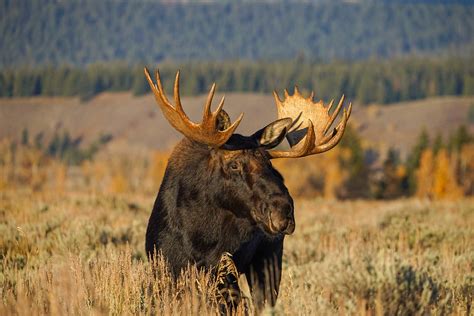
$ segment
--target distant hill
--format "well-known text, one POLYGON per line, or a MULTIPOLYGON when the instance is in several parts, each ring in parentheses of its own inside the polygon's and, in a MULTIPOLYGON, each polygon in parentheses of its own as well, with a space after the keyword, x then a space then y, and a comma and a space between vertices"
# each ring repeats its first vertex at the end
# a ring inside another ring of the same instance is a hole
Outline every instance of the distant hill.
MULTIPOLYGON (((103 93, 87 102, 81 103, 78 98, 42 97, 6 99, 0 97, 0 139, 7 137, 20 141, 23 129, 27 129, 31 139, 43 132, 45 142, 58 132, 68 131, 72 138, 81 138, 84 145, 90 144, 101 135, 112 135, 111 146, 122 144, 128 147, 167 150, 182 136, 166 122, 151 95, 136 97, 129 93, 103 93)), ((420 132, 424 127, 432 139, 438 134, 446 137, 461 125, 465 125, 474 133, 474 97, 442 97, 395 104, 388 106, 375 106, 363 107, 355 103, 351 123, 358 131, 365 142, 380 149, 397 148, 403 156, 409 151, 415 143, 420 132)), ((259 94, 226 93, 226 101, 225 108, 234 119, 243 111, 245 115, 238 132, 245 134, 250 134, 276 118, 276 112, 273 97, 269 95, 259 94)), ((195 97, 183 97, 182 101, 186 111, 193 120, 200 120, 205 95, 195 97)), ((218 94, 214 101, 220 100, 218 94)))
POLYGON ((371 57, 389 57, 407 55, 472 54, 474 47, 474 6, 458 4, 436 4, 441 1, 430 1, 426 4, 419 1, 335 1, 295 2, 291 1, 225 2, 188 3, 178 4, 167 1, 134 0, 128 1, 106 0, 0 0, 0 68, 14 65, 65 64, 83 65, 100 61, 123 60, 135 63, 155 63, 163 61, 243 59, 285 59, 299 57, 313 60, 360 59, 371 57))

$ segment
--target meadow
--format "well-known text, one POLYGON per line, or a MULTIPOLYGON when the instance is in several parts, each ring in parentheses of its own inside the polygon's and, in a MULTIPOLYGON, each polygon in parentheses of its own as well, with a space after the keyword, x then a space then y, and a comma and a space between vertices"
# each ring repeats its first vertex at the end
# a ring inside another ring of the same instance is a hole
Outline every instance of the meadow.
MULTIPOLYGON (((450 201, 434 201, 419 199, 402 199, 390 201, 340 201, 318 198, 296 199, 296 232, 286 239, 281 292, 275 309, 267 308, 263 314, 280 315, 353 315, 471 315, 474 297, 474 202, 471 197, 450 201)), ((145 256, 144 247, 145 228, 154 199, 154 194, 65 191, 54 189, 35 191, 25 187, 0 190, 0 315, 44 315, 157 314, 161 315, 202 314, 217 314, 217 307, 213 281, 204 273, 190 267, 177 284, 172 283, 163 260, 156 260, 156 275, 145 256)))
MULTIPOLYGON (((273 0, 269 1, 163 0, 103 1, 0 0, 0 247, 0 315, 219 315, 219 301, 213 276, 190 265, 175 283, 162 256, 149 261, 145 252, 145 232, 155 197, 162 181, 170 151, 182 135, 173 129, 156 105, 142 68, 160 68, 166 92, 171 93, 176 70, 182 69, 181 89, 185 111, 193 121, 200 119, 207 92, 213 81, 219 86, 215 101, 227 93, 225 109, 233 119, 244 111, 246 116, 236 132, 248 136, 277 118, 272 92, 275 88, 280 95, 297 84, 303 94, 328 101, 344 94, 355 107, 340 144, 325 154, 302 158, 273 160, 295 201, 296 232, 285 239, 280 295, 275 307, 266 307, 262 315, 474 315, 474 57, 474 7, 470 1, 410 0, 273 0)), ((245 300, 233 314, 254 315, 250 301, 245 300)))

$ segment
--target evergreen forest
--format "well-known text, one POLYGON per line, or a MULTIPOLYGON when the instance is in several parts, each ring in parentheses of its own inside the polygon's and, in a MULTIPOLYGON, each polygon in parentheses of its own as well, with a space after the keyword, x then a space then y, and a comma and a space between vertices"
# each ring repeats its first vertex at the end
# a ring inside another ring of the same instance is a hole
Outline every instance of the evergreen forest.
POLYGON ((465 1, 397 1, 232 1, 197 3, 193 1, 179 1, 135 0, 131 1, 117 0, 0 0, 0 68, 6 68, 19 65, 61 65, 66 64, 82 66, 92 63, 122 60, 131 63, 157 63, 165 61, 274 60, 286 60, 298 57, 304 57, 312 61, 359 60, 372 57, 389 58, 410 55, 472 55, 474 44, 474 7, 465 1))
MULTIPOLYGON (((183 95, 192 95, 206 93, 215 80, 220 92, 231 91, 269 93, 274 89, 280 90, 296 85, 307 94, 313 89, 317 98, 327 100, 339 97, 341 90, 350 98, 362 104, 378 103, 383 104, 446 95, 474 95, 474 58, 402 58, 389 60, 372 60, 353 62, 316 63, 301 59, 291 61, 269 62, 234 61, 212 62, 162 63, 148 66, 151 70, 158 66, 165 86, 171 87, 177 69, 181 70, 182 77, 180 90, 183 95)), ((21 67, 0 70, 0 97, 36 96, 79 96, 84 100, 104 91, 131 91, 136 95, 142 95, 150 91, 144 75, 142 64, 132 65, 124 63, 99 63, 84 67, 66 66, 21 67)))

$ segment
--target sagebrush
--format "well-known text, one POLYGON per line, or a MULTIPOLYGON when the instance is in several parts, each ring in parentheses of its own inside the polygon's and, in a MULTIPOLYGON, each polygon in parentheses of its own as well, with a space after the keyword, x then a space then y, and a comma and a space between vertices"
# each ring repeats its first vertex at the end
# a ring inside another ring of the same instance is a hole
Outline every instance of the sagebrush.
MULTIPOLYGON (((371 202, 363 201, 341 202, 314 199, 296 201, 297 232, 286 240, 281 291, 276 308, 265 312, 284 315, 302 314, 323 315, 346 314, 395 315, 447 314, 468 315, 472 313, 474 286, 474 213, 473 200, 434 202, 422 200, 400 200, 389 202, 371 202)), ((146 225, 153 200, 152 196, 44 192, 34 193, 28 190, 5 191, 0 192, 0 315, 21 314, 59 315, 70 314, 216 314, 217 310, 213 279, 190 266, 177 284, 171 282, 164 260, 158 258, 154 269, 144 256, 144 238, 146 225)))

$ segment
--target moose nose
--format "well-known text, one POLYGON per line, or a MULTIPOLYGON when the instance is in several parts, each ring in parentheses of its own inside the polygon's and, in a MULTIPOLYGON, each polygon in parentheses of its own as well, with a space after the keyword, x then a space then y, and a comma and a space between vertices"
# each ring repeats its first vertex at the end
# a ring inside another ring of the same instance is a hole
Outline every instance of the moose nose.
POLYGON ((275 212, 272 212, 271 220, 271 224, 273 227, 273 229, 281 233, 288 234, 293 234, 295 227, 295 223, 293 215, 293 209, 291 205, 287 204, 279 210, 275 212))

